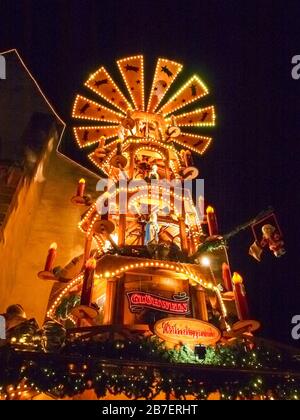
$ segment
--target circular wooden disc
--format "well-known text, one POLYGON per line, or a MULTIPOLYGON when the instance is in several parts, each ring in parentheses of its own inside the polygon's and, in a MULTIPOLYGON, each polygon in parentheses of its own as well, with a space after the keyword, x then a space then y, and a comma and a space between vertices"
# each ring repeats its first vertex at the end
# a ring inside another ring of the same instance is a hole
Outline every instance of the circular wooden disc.
POLYGON ((53 273, 54 272, 46 271, 40 271, 38 274, 38 276, 40 279, 47 280, 57 281, 58 280, 53 273))
POLYGON ((112 166, 117 167, 115 168, 119 168, 121 167, 122 169, 126 167, 127 163, 127 160, 125 156, 121 155, 114 155, 116 156, 112 157, 110 162, 112 166))
POLYGON ((75 307, 71 310, 71 314, 76 317, 79 318, 81 318, 83 314, 88 316, 89 318, 93 319, 97 317, 98 313, 98 312, 95 308, 88 306, 84 305, 80 305, 75 307))
POLYGON ((190 180, 193 179, 197 178, 199 174, 199 170, 195 167, 192 166, 185 168, 183 172, 183 178, 187 180, 190 179, 190 180))
POLYGON ((103 234, 105 233, 110 234, 114 232, 115 228, 115 226, 113 222, 109 220, 99 220, 97 221, 96 221, 93 227, 93 229, 94 233, 103 234))
POLYGON ((86 205, 86 201, 84 197, 77 196, 73 196, 75 197, 72 197, 71 201, 73 204, 80 205, 86 205))
POLYGON ((232 328, 233 331, 236 332, 241 332, 241 330, 244 330, 244 332, 251 332, 255 331, 259 329, 261 325, 259 321, 253 320, 242 320, 244 321, 239 321, 234 324, 232 328))

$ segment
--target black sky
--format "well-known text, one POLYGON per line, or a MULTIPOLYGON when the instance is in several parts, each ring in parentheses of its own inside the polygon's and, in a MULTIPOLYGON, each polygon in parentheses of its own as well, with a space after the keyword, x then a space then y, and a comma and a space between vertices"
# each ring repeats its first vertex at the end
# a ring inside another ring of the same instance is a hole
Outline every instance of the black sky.
MULTIPOLYGON (((226 232, 270 205, 275 207, 284 235, 288 254, 280 260, 268 254, 259 265, 246 254, 252 239, 250 229, 231 240, 230 254, 233 269, 244 275, 254 318, 262 320, 264 327, 261 334, 298 346, 290 337, 292 315, 300 314, 299 237, 299 201, 300 82, 291 78, 291 58, 300 52, 300 1, 182 0, 130 0, 59 0, 0 0, 0 52, 10 48, 17 48, 62 118, 69 123, 73 99, 90 73, 104 63, 116 75, 115 60, 131 54, 143 53, 148 63, 146 68, 150 80, 157 55, 184 62, 187 72, 197 72, 211 90, 210 100, 217 108, 217 127, 214 131, 214 144, 199 163, 201 174, 205 179, 206 197, 215 205, 222 231, 226 232)), ((64 141, 70 145, 74 140, 67 136, 64 141)))

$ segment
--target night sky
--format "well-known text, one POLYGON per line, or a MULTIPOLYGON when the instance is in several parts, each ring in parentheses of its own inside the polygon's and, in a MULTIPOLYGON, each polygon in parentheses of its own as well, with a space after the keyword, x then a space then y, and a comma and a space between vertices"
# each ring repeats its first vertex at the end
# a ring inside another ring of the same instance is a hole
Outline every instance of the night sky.
MULTIPOLYGON (((253 240, 250 229, 231 239, 229 252, 233 270, 244 275, 253 317, 263 322, 262 335, 296 346, 300 343, 291 339, 291 317, 300 313, 299 238, 299 201, 300 81, 291 78, 292 57, 300 53, 300 1, 180 0, 174 1, 122 0, 59 0, 0 0, 0 52, 12 48, 17 48, 60 116, 69 124, 73 99, 77 92, 87 93, 81 86, 90 74, 103 64, 116 75, 115 59, 142 52, 146 60, 147 78, 151 81, 156 60, 159 55, 185 64, 185 77, 197 72, 211 90, 206 102, 216 105, 218 126, 212 130, 214 143, 198 164, 201 176, 205 179, 206 199, 216 207, 222 232, 226 233, 237 225, 246 221, 270 205, 274 207, 285 237, 287 254, 279 260, 267 252, 262 262, 258 263, 248 255, 248 248, 253 240)), ((71 150, 74 140, 68 133, 64 140, 64 147, 71 150)))

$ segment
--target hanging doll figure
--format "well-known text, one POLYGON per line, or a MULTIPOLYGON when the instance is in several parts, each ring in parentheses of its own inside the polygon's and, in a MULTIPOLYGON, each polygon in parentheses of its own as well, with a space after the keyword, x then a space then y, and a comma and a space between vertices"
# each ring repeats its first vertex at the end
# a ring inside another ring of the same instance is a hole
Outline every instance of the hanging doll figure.
POLYGON ((267 224, 262 227, 262 231, 263 237, 260 243, 261 248, 268 246, 270 250, 276 257, 280 257, 286 253, 286 252, 284 248, 284 243, 281 235, 277 229, 276 228, 276 227, 270 224, 267 224))
POLYGON ((252 226, 252 231, 255 239, 254 243, 250 246, 249 250, 249 254, 258 261, 260 262, 263 253, 263 249, 267 247, 272 252, 274 256, 278 258, 282 256, 286 253, 284 246, 283 236, 274 213, 272 213, 265 218, 256 221, 252 226))

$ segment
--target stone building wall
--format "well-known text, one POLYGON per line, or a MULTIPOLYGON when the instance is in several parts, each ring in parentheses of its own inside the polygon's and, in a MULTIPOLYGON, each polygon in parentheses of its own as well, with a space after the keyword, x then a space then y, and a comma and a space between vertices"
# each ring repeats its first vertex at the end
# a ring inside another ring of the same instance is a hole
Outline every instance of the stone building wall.
POLYGON ((20 303, 24 308, 28 316, 34 316, 40 324, 44 318, 50 293, 53 283, 38 279, 37 274, 43 268, 48 249, 51 243, 58 242, 58 254, 55 265, 65 266, 74 256, 82 253, 84 244, 84 237, 77 227, 81 214, 84 210, 73 205, 70 200, 75 191, 78 179, 84 177, 92 191, 95 190, 97 178, 86 172, 81 168, 57 154, 54 145, 55 139, 51 138, 32 179, 25 178, 16 193, 5 226, 3 227, 2 238, 0 245, 0 312, 4 311, 9 304, 20 303))

